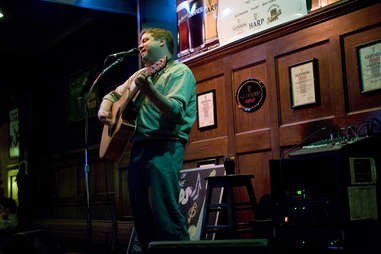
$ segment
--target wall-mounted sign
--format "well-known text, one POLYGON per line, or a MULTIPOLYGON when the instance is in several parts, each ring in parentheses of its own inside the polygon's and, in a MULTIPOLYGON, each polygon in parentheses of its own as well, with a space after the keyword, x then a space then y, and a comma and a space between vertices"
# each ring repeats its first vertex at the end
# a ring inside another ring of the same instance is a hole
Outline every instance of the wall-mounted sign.
POLYGON ((252 112, 258 110, 263 104, 265 100, 266 96, 266 90, 264 85, 260 80, 250 78, 252 79, 248 79, 241 83, 237 90, 236 95, 236 101, 238 105, 239 108, 247 112, 252 112))
POLYGON ((199 130, 203 130, 207 129, 216 128, 217 126, 216 100, 216 93, 215 89, 201 93, 197 95, 197 112, 198 126, 199 130))
POLYGON ((381 89, 381 40, 376 41, 357 47, 357 51, 360 68, 359 69, 360 71, 361 93, 376 91, 381 89))
POLYGON ((304 16, 307 14, 307 6, 305 0, 296 0, 292 1, 278 0, 258 0, 254 1, 240 0, 226 0, 221 2, 220 0, 218 22, 218 34, 221 46, 275 26, 304 16))
POLYGON ((302 17, 307 15, 307 9, 306 0, 202 0, 176 0, 179 49, 178 57, 183 58, 196 57, 206 52, 225 45, 270 28, 302 17))
POLYGON ((290 82, 291 98, 291 107, 294 109, 301 107, 310 106, 315 105, 320 103, 319 88, 318 62, 317 59, 314 59, 293 65, 289 67, 290 82))

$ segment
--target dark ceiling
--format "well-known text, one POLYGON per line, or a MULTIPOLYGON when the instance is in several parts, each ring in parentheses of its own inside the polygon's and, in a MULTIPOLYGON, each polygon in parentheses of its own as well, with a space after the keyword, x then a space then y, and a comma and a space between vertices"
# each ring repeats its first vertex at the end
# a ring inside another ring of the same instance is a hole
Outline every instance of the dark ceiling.
POLYGON ((6 14, 6 18, 0 21, 0 31, 1 35, 0 46, 1 67, 0 80, 1 92, 12 96, 25 90, 31 90, 30 86, 38 86, 38 84, 32 84, 28 81, 37 82, 46 75, 65 75, 90 65, 101 63, 108 54, 126 50, 136 46, 137 28, 136 14, 132 13, 127 14, 118 12, 102 11, 65 4, 60 4, 37 0, 24 0, 20 1, 8 0, 0 2, 0 9, 6 14))

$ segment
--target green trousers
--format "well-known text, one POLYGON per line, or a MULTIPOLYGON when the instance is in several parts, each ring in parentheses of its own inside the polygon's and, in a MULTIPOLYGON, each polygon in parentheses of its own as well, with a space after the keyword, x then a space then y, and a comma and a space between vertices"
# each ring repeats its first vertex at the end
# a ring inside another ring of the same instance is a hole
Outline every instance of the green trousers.
POLYGON ((129 194, 134 220, 134 224, 137 235, 144 251, 150 241, 173 240, 188 240, 189 236, 185 224, 185 218, 179 209, 178 201, 180 188, 178 178, 180 170, 182 166, 184 154, 184 145, 178 141, 144 141, 134 143, 131 153, 131 160, 128 169, 128 184, 129 194))

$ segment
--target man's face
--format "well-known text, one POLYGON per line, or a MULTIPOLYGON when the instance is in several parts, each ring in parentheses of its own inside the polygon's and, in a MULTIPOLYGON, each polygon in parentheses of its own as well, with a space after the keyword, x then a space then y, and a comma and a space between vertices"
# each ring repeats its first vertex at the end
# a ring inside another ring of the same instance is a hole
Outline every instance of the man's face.
POLYGON ((163 40, 158 39, 154 39, 150 33, 144 33, 141 37, 139 47, 140 54, 144 63, 150 65, 154 63, 159 60, 162 56, 162 47, 164 44, 163 40))

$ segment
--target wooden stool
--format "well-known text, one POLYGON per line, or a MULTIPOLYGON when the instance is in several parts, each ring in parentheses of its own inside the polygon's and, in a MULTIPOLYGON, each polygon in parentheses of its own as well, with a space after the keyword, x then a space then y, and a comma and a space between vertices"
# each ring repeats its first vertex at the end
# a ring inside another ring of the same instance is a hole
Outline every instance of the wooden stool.
POLYGON ((206 240, 206 234, 215 232, 224 231, 228 233, 229 237, 231 237, 233 232, 245 227, 249 228, 253 225, 249 223, 241 223, 238 225, 235 221, 233 211, 238 210, 251 210, 255 217, 257 205, 256 199, 252 185, 250 180, 255 176, 251 175, 227 175, 223 176, 214 176, 205 178, 208 182, 208 184, 202 222, 200 240, 206 240), (221 210, 227 210, 227 225, 207 225, 209 218, 209 212, 223 211, 221 210), (235 203, 233 199, 233 187, 246 187, 249 198, 249 202, 245 202, 235 203), (220 188, 224 186, 224 195, 226 195, 226 203, 211 203, 212 192, 214 188, 220 188))

